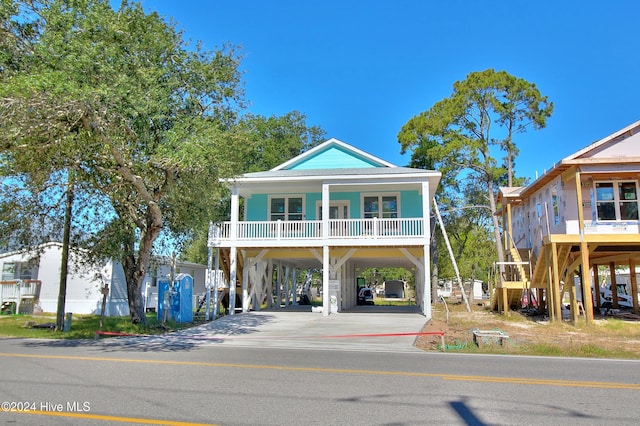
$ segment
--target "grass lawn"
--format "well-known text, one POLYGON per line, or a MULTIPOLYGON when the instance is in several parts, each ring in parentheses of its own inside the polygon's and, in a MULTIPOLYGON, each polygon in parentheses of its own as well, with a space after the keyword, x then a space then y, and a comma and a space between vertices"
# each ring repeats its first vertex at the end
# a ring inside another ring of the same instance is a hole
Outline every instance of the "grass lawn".
MULTIPOLYGON (((545 317, 528 315, 517 311, 512 311, 507 315, 498 314, 485 307, 471 305, 471 312, 467 312, 462 304, 449 304, 448 315, 443 304, 439 303, 433 306, 432 320, 427 323, 423 331, 444 331, 447 351, 471 353, 485 353, 599 358, 640 359, 640 321, 610 316, 597 316, 592 324, 586 324, 583 317, 574 325, 566 321, 549 322, 545 317), (479 348, 474 341, 473 330, 501 331, 508 336, 505 346, 492 342, 479 348)), ((429 336, 420 336, 415 345, 424 350, 440 350, 440 340, 429 336)))
MULTIPOLYGON (((70 331, 66 332, 56 331, 51 328, 44 328, 32 327, 36 325, 55 325, 56 319, 55 314, 41 314, 37 315, 0 315, 0 337, 44 338, 63 339, 82 339, 95 338, 96 332, 100 327, 100 315, 84 315, 74 314, 70 331)), ((148 313, 147 318, 147 325, 132 324, 129 317, 105 317, 101 331, 134 334, 160 334, 193 326, 193 323, 180 324, 170 321, 163 325, 158 321, 155 313, 148 313)))

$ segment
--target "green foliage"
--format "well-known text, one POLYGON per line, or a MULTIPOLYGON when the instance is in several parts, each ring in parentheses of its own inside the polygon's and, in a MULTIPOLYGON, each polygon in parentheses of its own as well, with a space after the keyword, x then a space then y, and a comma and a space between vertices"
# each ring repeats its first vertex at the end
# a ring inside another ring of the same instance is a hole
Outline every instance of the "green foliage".
POLYGON ((464 81, 454 82, 452 95, 436 103, 428 110, 413 117, 401 128, 398 137, 402 152, 413 150, 411 166, 437 169, 443 173, 442 186, 437 198, 452 201, 453 209, 461 191, 484 192, 483 200, 473 193, 474 201, 479 202, 476 206, 487 209, 499 261, 503 260, 499 225, 495 214, 497 209, 495 199, 499 185, 513 185, 513 168, 518 152, 514 136, 530 127, 537 129, 544 127, 553 110, 553 104, 539 92, 535 85, 505 72, 490 70, 470 73, 464 81))
POLYGON ((540 94, 535 85, 510 75, 504 71, 488 70, 470 73, 465 80, 454 83, 452 95, 438 102, 430 109, 410 119, 399 132, 398 139, 403 152, 413 148, 412 165, 441 170, 446 179, 454 178, 463 171, 469 173, 467 177, 485 182, 496 181, 505 170, 498 162, 493 154, 496 148, 506 154, 510 153, 515 160, 517 149, 512 136, 516 133, 523 133, 530 125, 535 129, 543 128, 553 109, 553 104, 540 94))
MULTIPOLYGON (((244 105, 238 50, 229 45, 214 51, 188 45, 174 26, 163 21, 156 13, 146 14, 139 3, 124 1, 116 11, 108 0, 46 0, 38 2, 4 0, 0 7, 0 37, 5 48, 0 56, 0 137, 3 193, 22 194, 2 202, 0 225, 7 231, 17 232, 17 225, 8 212, 19 212, 17 216, 28 215, 29 200, 39 200, 35 210, 43 212, 60 204, 62 188, 72 170, 76 186, 76 226, 83 226, 82 241, 97 256, 112 256, 123 260, 129 291, 132 320, 143 320, 139 287, 155 243, 163 232, 175 238, 188 235, 194 225, 211 218, 221 194, 218 178, 234 176, 242 160, 240 147, 247 144, 247 137, 234 129, 238 111, 244 105)), ((12 242, 24 241, 36 225, 30 225, 18 240, 14 235, 12 242)), ((49 212, 48 221, 56 225, 60 216, 49 212)))
POLYGON ((317 126, 307 126, 306 121, 306 116, 295 110, 280 117, 276 116, 266 117, 259 115, 248 114, 242 117, 239 126, 240 131, 244 132, 252 143, 248 144, 241 173, 265 171, 277 166, 317 145, 324 140, 325 131, 317 126))
POLYGON ((414 271, 409 271, 404 268, 364 268, 359 272, 359 276, 365 278, 366 284, 371 286, 380 285, 386 280, 403 280, 407 282, 410 287, 415 285, 414 271))
MULTIPOLYGON (((276 116, 266 117, 258 115, 247 114, 242 117, 235 129, 237 133, 242 135, 247 142, 238 146, 240 150, 243 161, 238 163, 236 174, 269 170, 285 162, 322 142, 325 136, 324 130, 317 126, 307 126, 306 121, 306 116, 296 111, 292 111, 280 117, 276 116)), ((229 219, 230 209, 229 198, 221 196, 219 201, 210 203, 211 210, 192 228, 196 230, 190 235, 189 240, 185 242, 183 256, 185 260, 203 264, 207 264, 207 242, 208 224, 210 220, 215 222, 229 219)))

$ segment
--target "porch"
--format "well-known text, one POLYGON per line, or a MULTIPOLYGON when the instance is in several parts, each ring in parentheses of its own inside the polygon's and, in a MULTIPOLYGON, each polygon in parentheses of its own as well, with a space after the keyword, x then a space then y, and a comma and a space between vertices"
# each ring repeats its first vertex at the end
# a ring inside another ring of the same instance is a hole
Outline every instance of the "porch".
POLYGON ((388 246, 388 245, 424 243, 424 218, 372 218, 370 219, 329 219, 325 228, 322 220, 293 220, 259 221, 223 222, 213 227, 210 239, 213 245, 226 246, 233 242, 238 246, 249 247, 272 246, 288 246, 305 247, 320 246, 325 243, 332 246, 367 245, 388 246))
POLYGON ((41 281, 37 280, 10 280, 8 281, 0 281, 0 309, 2 313, 10 313, 14 314, 23 313, 33 313, 34 306, 38 303, 41 285, 41 281))

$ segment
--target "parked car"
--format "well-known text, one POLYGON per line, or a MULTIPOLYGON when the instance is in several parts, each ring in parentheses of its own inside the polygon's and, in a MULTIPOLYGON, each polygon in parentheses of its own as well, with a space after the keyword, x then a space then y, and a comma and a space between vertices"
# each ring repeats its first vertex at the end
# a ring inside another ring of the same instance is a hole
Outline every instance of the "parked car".
POLYGON ((373 289, 366 287, 359 290, 357 304, 359 305, 363 305, 368 304, 373 305, 374 303, 373 289))

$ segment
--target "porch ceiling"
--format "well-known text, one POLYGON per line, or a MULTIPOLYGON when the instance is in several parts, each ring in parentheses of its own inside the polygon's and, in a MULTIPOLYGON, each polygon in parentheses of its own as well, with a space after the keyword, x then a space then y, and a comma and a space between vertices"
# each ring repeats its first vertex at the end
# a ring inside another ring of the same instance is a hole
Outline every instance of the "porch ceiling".
MULTIPOLYGON (((410 269, 415 267, 414 263, 404 255, 400 248, 405 248, 415 259, 420 259, 423 255, 423 251, 422 247, 371 248, 365 247, 356 248, 350 247, 332 247, 329 255, 333 258, 341 258, 347 255, 350 250, 356 250, 351 255, 350 260, 355 263, 358 267, 370 267, 374 268, 393 267, 400 267, 410 269)), ((305 269, 322 269, 322 248, 270 248, 254 249, 252 248, 244 250, 246 257, 250 258, 258 256, 263 250, 267 250, 261 259, 271 259, 275 261, 281 261, 286 264, 305 269)))

